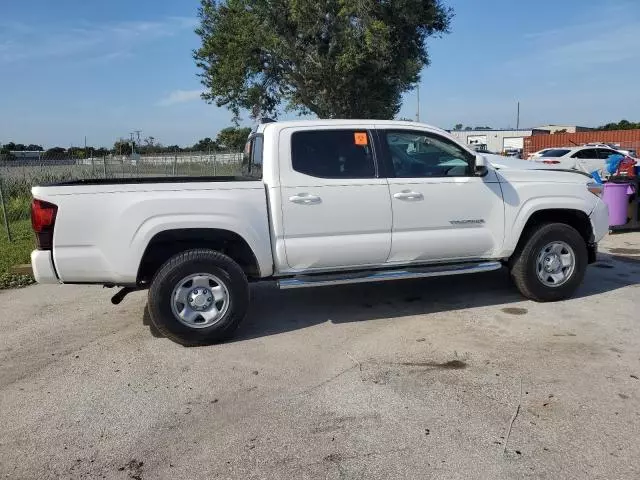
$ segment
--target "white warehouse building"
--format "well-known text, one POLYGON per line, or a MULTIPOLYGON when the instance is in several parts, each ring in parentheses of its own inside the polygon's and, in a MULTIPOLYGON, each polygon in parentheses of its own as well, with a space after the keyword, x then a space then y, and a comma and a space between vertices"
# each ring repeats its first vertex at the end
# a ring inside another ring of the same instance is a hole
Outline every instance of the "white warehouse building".
POLYGON ((487 150, 491 152, 499 153, 508 150, 522 150, 524 147, 524 138, 537 134, 548 134, 549 130, 537 129, 529 129, 525 130, 522 129, 518 130, 454 130, 449 133, 462 142, 479 150, 487 150))

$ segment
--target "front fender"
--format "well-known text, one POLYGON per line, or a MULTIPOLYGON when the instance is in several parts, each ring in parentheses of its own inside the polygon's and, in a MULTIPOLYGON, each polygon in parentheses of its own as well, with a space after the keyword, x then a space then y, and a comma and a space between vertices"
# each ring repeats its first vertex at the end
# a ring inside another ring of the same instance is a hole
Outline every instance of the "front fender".
POLYGON ((594 200, 593 204, 587 202, 585 198, 580 196, 562 195, 557 195, 553 196, 548 196, 531 198, 523 202, 519 209, 515 209, 511 208, 512 212, 507 212, 505 218, 507 234, 503 250, 500 256, 504 258, 508 257, 514 252, 522 234, 529 220, 535 213, 546 210, 571 210, 581 212, 588 216, 593 210, 598 199, 594 195, 594 200))

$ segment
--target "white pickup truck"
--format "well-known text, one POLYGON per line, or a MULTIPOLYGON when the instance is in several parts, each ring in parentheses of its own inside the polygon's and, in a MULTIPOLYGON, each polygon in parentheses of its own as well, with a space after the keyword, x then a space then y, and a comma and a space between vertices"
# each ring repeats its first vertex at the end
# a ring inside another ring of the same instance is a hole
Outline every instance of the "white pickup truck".
POLYGON ((42 283, 98 284, 124 287, 111 299, 118 304, 129 291, 149 288, 148 304, 151 321, 164 335, 186 346, 213 343, 229 338, 247 311, 250 283, 275 279, 281 289, 481 272, 507 267, 523 295, 537 301, 554 301, 569 297, 582 281, 587 265, 595 260, 597 243, 608 231, 608 210, 600 198, 601 188, 579 172, 538 170, 533 163, 478 155, 442 130, 414 122, 320 120, 262 123, 250 137, 246 146, 243 177, 185 178, 155 178, 77 181, 33 188, 32 220, 39 247, 31 254, 35 279, 42 283))

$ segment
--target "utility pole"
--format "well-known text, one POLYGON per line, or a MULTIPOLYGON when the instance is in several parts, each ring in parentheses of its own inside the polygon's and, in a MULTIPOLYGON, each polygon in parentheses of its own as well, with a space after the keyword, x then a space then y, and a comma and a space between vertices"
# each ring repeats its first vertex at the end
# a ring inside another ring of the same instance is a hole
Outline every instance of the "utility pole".
POLYGON ((517 126, 516 130, 519 130, 520 120, 520 102, 518 102, 517 105, 517 123, 516 121, 517 126))
POLYGON ((420 85, 418 82, 417 89, 417 102, 416 121, 419 122, 420 122, 420 85))
POLYGON ((131 152, 132 156, 135 152, 135 148, 134 137, 135 132, 130 132, 130 136, 131 150, 132 150, 131 152))

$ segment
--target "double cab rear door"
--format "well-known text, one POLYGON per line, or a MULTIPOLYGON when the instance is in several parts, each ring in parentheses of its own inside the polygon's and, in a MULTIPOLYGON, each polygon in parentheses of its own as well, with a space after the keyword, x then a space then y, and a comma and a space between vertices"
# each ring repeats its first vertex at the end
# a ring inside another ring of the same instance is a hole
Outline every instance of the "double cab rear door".
POLYGON ((474 154, 439 132, 421 128, 382 128, 371 125, 355 128, 339 126, 286 128, 280 132, 278 154, 279 159, 283 237, 288 270, 306 271, 407 264, 420 264, 488 258, 502 245, 504 229, 504 208, 500 184, 493 168, 484 176, 474 175, 474 154))

